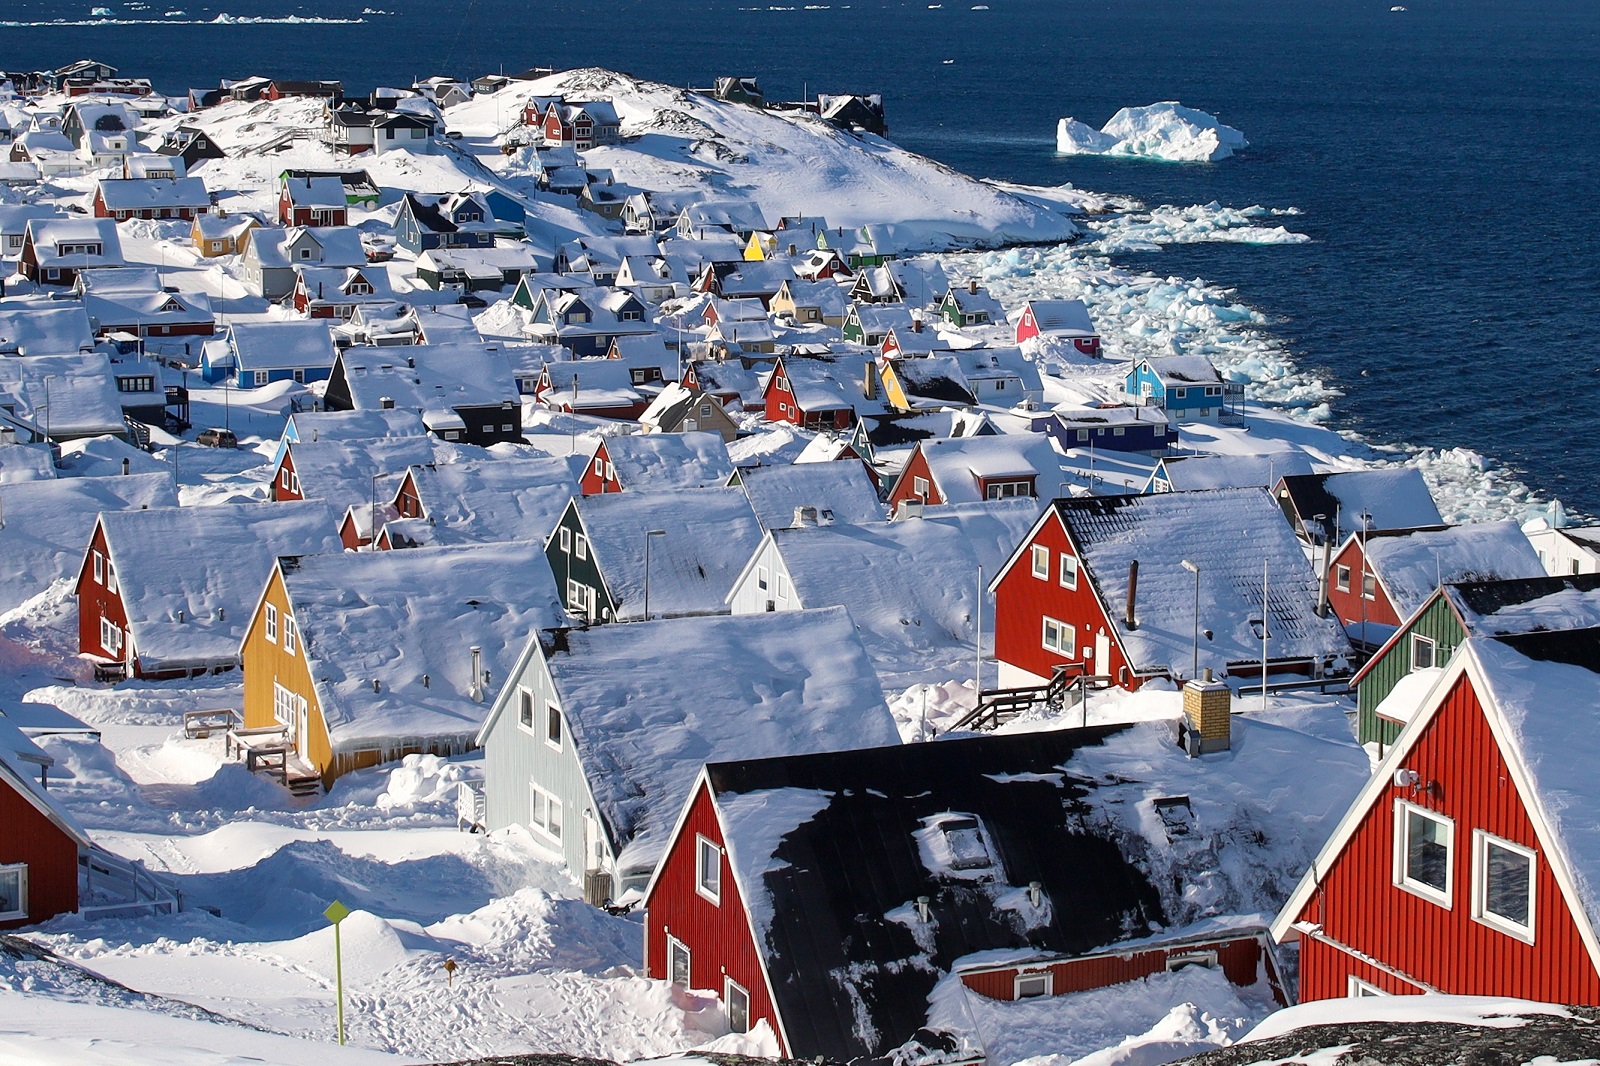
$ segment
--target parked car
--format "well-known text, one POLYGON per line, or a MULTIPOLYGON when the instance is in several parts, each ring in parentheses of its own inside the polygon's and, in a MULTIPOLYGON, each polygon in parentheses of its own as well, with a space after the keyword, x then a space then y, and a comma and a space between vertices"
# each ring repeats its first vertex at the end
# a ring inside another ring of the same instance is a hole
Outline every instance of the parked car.
POLYGON ((212 447, 223 448, 236 448, 238 444, 236 435, 229 429, 212 427, 202 431, 197 438, 199 444, 212 447))

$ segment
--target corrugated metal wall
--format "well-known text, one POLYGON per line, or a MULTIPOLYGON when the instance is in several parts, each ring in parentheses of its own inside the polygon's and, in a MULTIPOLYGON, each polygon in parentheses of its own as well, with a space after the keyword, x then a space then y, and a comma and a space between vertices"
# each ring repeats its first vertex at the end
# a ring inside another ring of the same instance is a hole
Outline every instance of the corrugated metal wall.
POLYGON ((1375 709, 1402 678, 1412 671, 1410 637, 1413 633, 1433 639, 1436 645, 1435 663, 1441 666, 1445 664, 1465 636, 1454 613, 1443 599, 1437 599, 1405 630, 1391 651, 1373 665, 1358 688, 1358 738, 1363 743, 1381 743, 1386 747, 1393 743, 1401 728, 1397 723, 1378 720, 1375 709))
POLYGON ((1245 937, 1236 940, 1167 946, 1122 954, 1098 955, 1052 963, 1047 967, 1017 967, 962 974, 962 981, 971 990, 992 999, 1009 1001, 1015 998, 1015 979, 1020 971, 1036 972, 1043 968, 1048 968, 1052 975, 1052 994, 1060 995, 1137 980, 1166 970, 1168 958, 1195 952, 1216 951, 1219 966, 1231 983, 1243 987, 1256 984, 1265 952, 1259 937, 1245 937))

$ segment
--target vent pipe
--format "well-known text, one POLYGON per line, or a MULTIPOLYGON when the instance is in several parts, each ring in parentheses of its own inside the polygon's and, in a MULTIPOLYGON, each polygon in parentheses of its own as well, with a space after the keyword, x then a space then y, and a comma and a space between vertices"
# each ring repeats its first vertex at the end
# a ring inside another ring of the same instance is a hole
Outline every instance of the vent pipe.
POLYGON ((121 462, 121 471, 123 476, 128 476, 130 473, 130 460, 128 457, 124 457, 121 462))
POLYGON ((976 278, 970 278, 968 284, 968 293, 975 296, 978 292, 978 282, 976 278))
POLYGON ((1130 630, 1137 629, 1136 601, 1139 564, 1137 559, 1130 561, 1128 577, 1126 615, 1125 619, 1126 627, 1130 630))
POLYGON ((1037 908, 1041 905, 1042 899, 1042 887, 1041 882, 1035 880, 1029 882, 1027 887, 1028 897, 1031 906, 1037 908))
POLYGON ((866 399, 873 400, 877 399, 878 383, 876 365, 874 360, 865 360, 863 378, 863 394, 866 399))
POLYGON ((483 694, 481 662, 481 646, 474 645, 470 647, 471 661, 471 675, 470 696, 473 701, 481 701, 483 694))
POLYGON ((919 918, 922 922, 926 923, 931 920, 930 900, 928 896, 918 896, 916 899, 916 907, 919 918))

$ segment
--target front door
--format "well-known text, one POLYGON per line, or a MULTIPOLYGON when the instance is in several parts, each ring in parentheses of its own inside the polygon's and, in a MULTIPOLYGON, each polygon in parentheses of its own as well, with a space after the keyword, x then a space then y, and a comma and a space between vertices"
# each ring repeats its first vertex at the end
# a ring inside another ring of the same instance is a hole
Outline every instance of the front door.
POLYGON ((298 755, 304 760, 309 761, 309 747, 310 725, 308 702, 302 697, 298 702, 296 718, 296 733, 295 748, 298 755))
POLYGON ((1093 674, 1099 676, 1110 676, 1110 641, 1108 633, 1102 628, 1097 634, 1095 641, 1094 654, 1093 674))

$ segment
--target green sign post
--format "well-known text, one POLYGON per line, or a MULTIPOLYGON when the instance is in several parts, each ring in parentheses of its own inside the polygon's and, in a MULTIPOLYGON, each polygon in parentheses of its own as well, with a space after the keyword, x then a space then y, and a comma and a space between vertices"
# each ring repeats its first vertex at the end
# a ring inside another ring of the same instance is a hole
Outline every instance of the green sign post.
POLYGON ((340 924, 352 911, 340 901, 335 900, 324 910, 324 916, 333 924, 335 937, 336 998, 337 1008, 337 1028, 338 1044, 345 1045, 345 1038, 342 975, 342 949, 340 937, 340 924))

